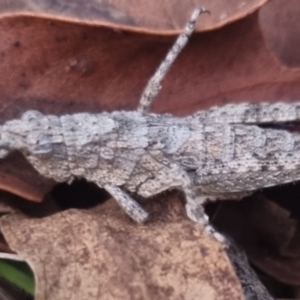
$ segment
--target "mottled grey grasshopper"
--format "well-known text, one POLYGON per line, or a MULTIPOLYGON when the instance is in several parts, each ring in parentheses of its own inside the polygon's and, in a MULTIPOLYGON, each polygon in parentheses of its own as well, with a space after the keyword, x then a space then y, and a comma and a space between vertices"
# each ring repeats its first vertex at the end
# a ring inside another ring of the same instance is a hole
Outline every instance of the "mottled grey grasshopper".
POLYGON ((128 193, 134 193, 147 198, 172 188, 179 188, 185 193, 187 215, 220 241, 225 242, 224 238, 211 227, 202 205, 208 200, 241 198, 261 188, 293 181, 300 179, 300 135, 284 130, 260 127, 261 124, 286 122, 300 120, 300 103, 291 104, 285 103, 231 104, 199 112, 187 117, 180 118, 167 114, 155 114, 146 112, 160 90, 161 82, 175 59, 187 42, 194 29, 198 14, 208 12, 205 8, 198 8, 193 13, 184 31, 179 37, 154 75, 148 83, 142 96, 137 111, 118 111, 110 113, 105 112, 97 114, 83 113, 59 116, 42 114, 36 111, 27 111, 20 119, 8 121, 0 127, 0 157, 3 158, 11 152, 16 150, 21 151, 39 173, 44 176, 60 182, 68 182, 76 178, 84 178, 107 190, 133 219, 142 223, 148 218, 148 214, 128 193))

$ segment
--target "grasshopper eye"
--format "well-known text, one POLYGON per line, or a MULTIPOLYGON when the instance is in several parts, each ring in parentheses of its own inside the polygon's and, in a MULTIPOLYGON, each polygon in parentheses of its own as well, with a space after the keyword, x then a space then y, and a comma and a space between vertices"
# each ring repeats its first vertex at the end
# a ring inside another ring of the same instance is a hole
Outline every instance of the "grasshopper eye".
POLYGON ((21 119, 24 121, 30 121, 42 118, 43 116, 43 114, 38 111, 33 110, 29 110, 31 111, 28 111, 23 114, 21 119))
POLYGON ((44 134, 43 134, 39 132, 33 132, 29 134, 28 135, 26 141, 29 151, 34 155, 48 156, 51 155, 53 149, 52 148, 52 142, 50 138, 44 134))

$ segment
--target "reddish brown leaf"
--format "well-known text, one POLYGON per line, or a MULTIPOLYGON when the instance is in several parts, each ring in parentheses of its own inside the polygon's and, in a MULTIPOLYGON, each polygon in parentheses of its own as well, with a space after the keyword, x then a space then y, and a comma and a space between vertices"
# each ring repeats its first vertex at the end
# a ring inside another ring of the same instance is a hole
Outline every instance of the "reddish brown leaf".
POLYGON ((260 10, 260 22, 267 44, 276 54, 285 65, 292 67, 300 67, 300 57, 299 53, 300 43, 300 24, 299 19, 300 9, 300 5, 299 1, 295 0, 283 1, 285 0, 273 0, 260 10))

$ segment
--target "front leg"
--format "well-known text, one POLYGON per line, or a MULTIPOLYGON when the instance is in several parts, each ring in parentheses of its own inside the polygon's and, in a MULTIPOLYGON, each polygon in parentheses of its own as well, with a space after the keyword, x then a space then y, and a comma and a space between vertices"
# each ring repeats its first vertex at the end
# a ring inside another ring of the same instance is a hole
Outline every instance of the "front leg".
POLYGON ((112 196, 125 211, 130 217, 139 223, 145 222, 148 218, 149 216, 147 212, 132 198, 125 192, 122 189, 117 186, 111 185, 104 185, 104 189, 112 196))

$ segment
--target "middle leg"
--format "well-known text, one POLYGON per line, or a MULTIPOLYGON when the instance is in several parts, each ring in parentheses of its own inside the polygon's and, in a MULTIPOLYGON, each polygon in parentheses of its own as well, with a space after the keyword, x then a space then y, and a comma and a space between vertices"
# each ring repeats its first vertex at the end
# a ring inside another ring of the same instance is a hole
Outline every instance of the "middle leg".
POLYGON ((174 188, 179 188, 184 192, 186 200, 186 211, 189 218, 203 227, 205 232, 216 239, 220 242, 225 246, 228 244, 226 238, 219 233, 210 225, 208 216, 205 213, 203 205, 205 201, 205 197, 196 193, 190 177, 180 166, 174 163, 171 163, 159 171, 154 178, 149 179, 142 184, 138 189, 137 193, 144 197, 150 197, 155 195, 166 190, 174 188))

